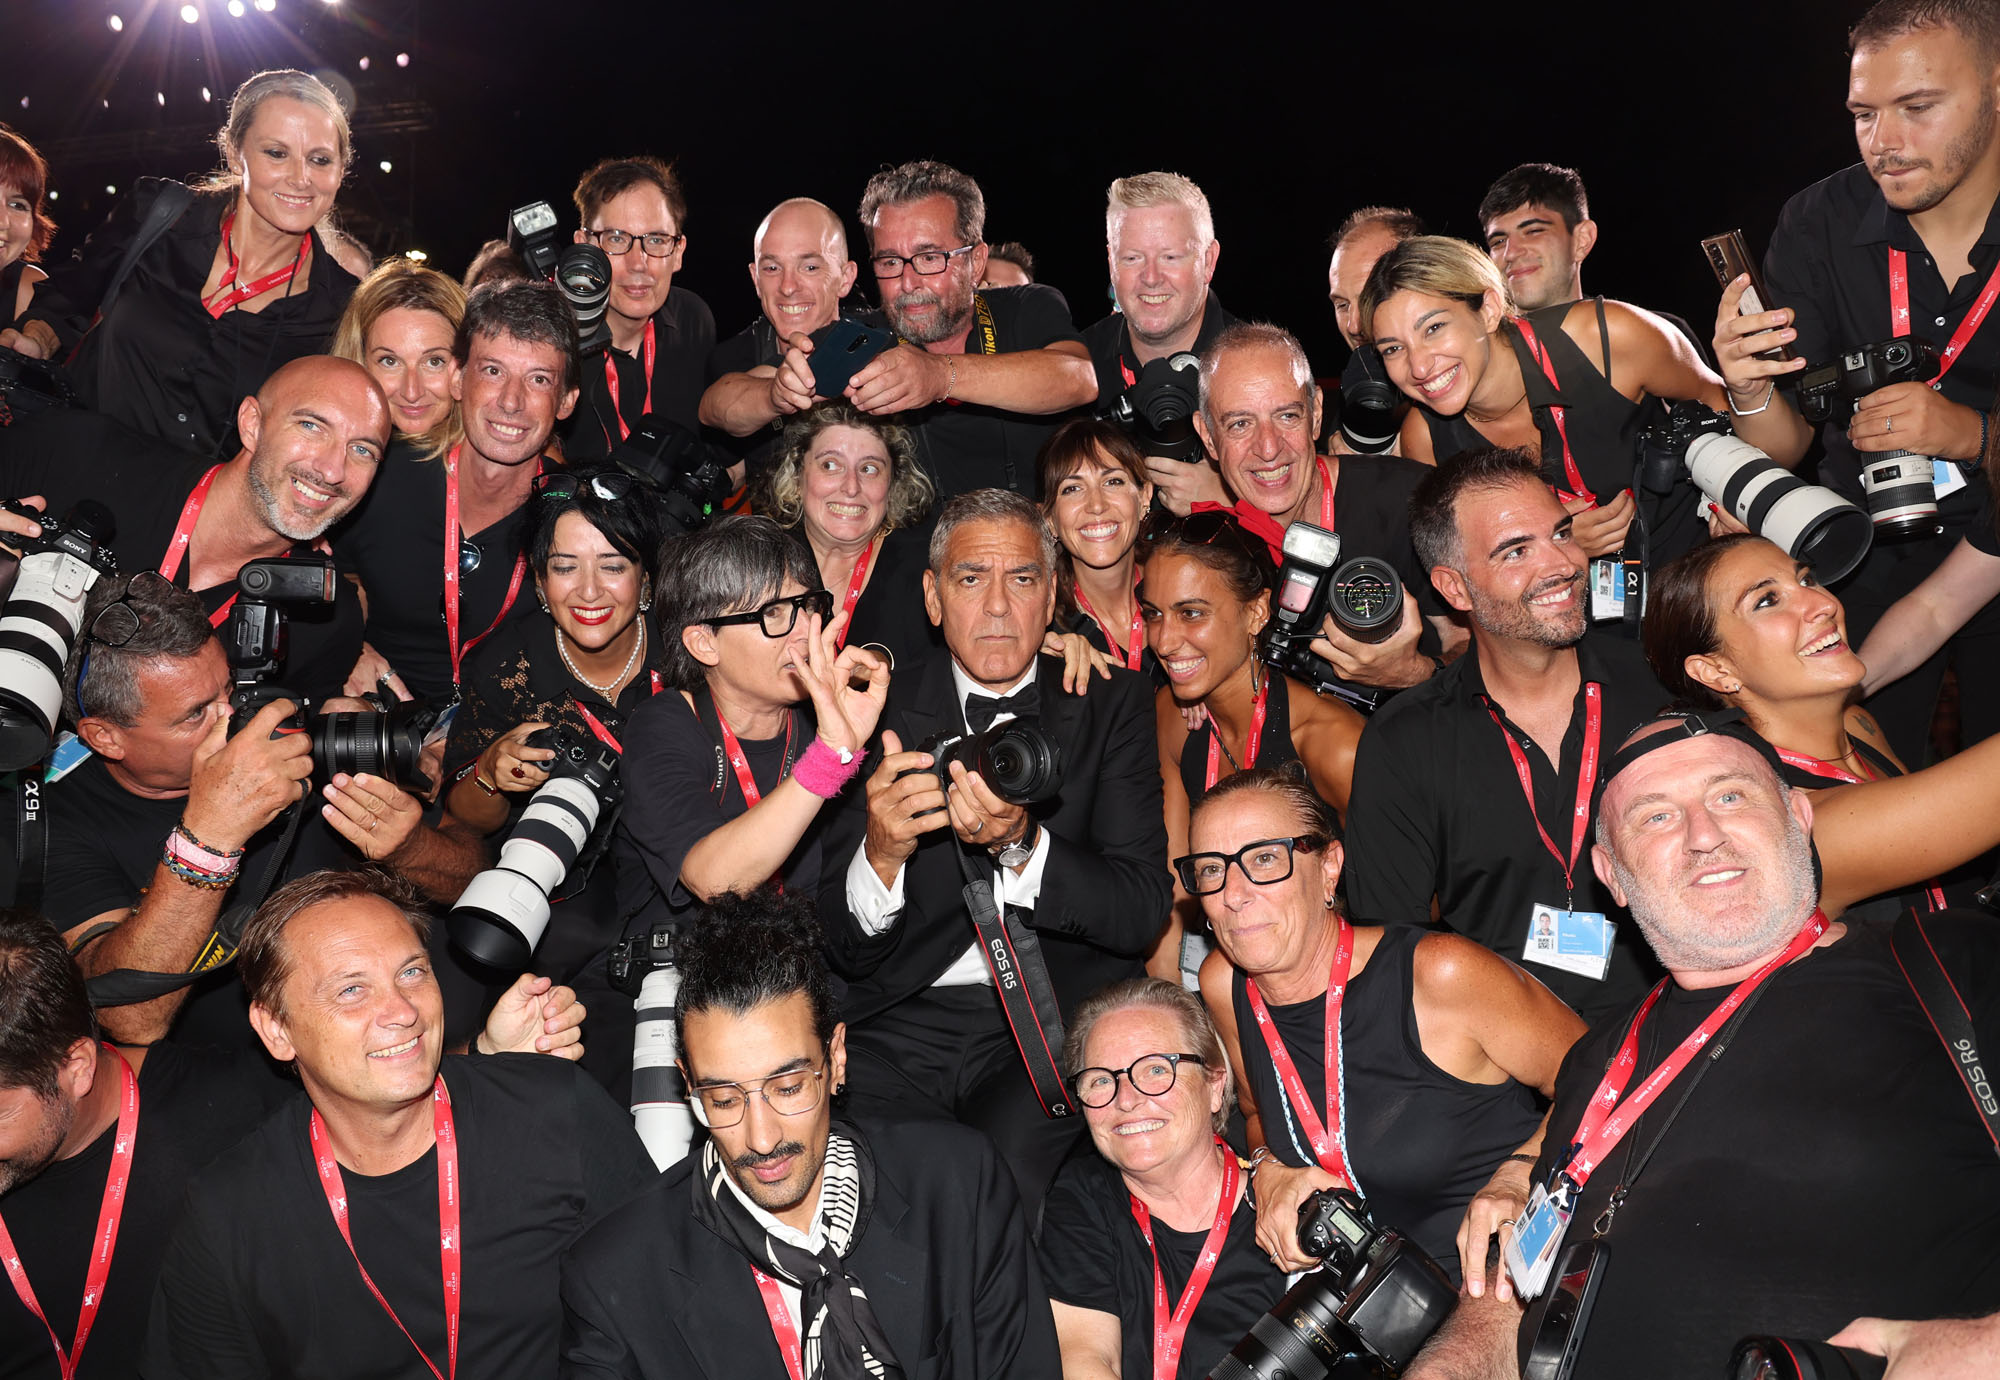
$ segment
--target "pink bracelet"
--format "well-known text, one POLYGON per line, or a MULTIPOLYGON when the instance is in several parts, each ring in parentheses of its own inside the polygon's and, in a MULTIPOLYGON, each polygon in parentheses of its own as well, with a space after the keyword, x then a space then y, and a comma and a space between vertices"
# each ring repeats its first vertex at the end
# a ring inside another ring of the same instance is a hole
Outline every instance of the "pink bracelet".
POLYGON ((844 763, 837 752, 816 736, 792 770, 792 778, 810 793, 823 799, 831 799, 857 774, 866 755, 865 750, 853 752, 844 763))
POLYGON ((167 852, 186 864, 209 872, 233 874, 240 866, 244 850, 238 849, 231 853, 221 853, 200 842, 181 824, 177 823, 166 840, 167 852))

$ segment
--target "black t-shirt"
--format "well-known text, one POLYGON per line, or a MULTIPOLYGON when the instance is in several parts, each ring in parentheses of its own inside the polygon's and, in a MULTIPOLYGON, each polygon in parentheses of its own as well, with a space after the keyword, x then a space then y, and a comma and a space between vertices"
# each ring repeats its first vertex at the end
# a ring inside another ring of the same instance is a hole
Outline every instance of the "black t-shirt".
MULTIPOLYGON (((652 318, 655 352, 650 391, 652 413, 699 434, 698 408, 708 379, 708 360, 716 344, 716 329, 710 308, 696 293, 674 285, 660 311, 652 318)), ((572 415, 563 425, 563 452, 570 462, 605 458, 622 438, 617 417, 629 427, 647 412, 648 382, 642 358, 644 343, 632 355, 614 348, 581 361, 581 393, 572 415), (607 358, 617 371, 618 399, 614 409, 605 366, 607 358)))
MULTIPOLYGON (((1584 731, 1584 690, 1580 685, 1570 723, 1560 746, 1560 773, 1517 726, 1509 725, 1529 765, 1536 796, 1532 815, 1504 737, 1486 709, 1476 647, 1431 679, 1398 695, 1372 717, 1357 749, 1348 821, 1346 887, 1357 922, 1427 925, 1434 894, 1443 924, 1517 963, 1529 956, 1532 973, 1588 1020, 1628 1007, 1658 974, 1642 937, 1592 869, 1588 835, 1574 870, 1573 910, 1602 913, 1617 925, 1609 969, 1601 981, 1535 962, 1527 949, 1534 905, 1564 906, 1568 895, 1562 868, 1542 843, 1536 818, 1568 855, 1584 731)), ((1601 755, 1608 755, 1624 736, 1668 701, 1634 642, 1592 632, 1576 645, 1582 680, 1602 684, 1601 755)))
MULTIPOLYGON (((985 487, 1001 487, 1034 497, 1038 449, 1063 418, 1009 412, 985 406, 948 402, 903 412, 892 420, 913 430, 920 460, 935 483, 939 505, 954 495, 985 487)), ((974 299, 986 302, 992 317, 997 351, 1001 354, 1044 348, 1060 341, 1080 342, 1062 293, 1042 283, 979 290, 974 299)), ((981 353, 982 328, 976 314, 964 352, 981 353)), ((886 318, 879 311, 865 317, 872 325, 887 326, 886 318)))
MULTIPOLYGON (((1720 1058, 1714 1060, 1628 1193, 1605 1238, 1607 1265, 1575 1373, 1664 1380, 1723 1375, 1731 1344, 1748 1333, 1824 1338, 1860 1315, 1912 1319, 1985 1315, 2000 1307, 2000 1160, 1939 1039, 1889 953, 1885 930, 1869 925, 1775 973, 1720 1058)), ((1961 911, 1925 919, 1936 949, 1969 1009, 1980 1046, 2000 1044, 2000 941, 1988 916, 1961 911)), ((1630 1009, 1587 1032, 1563 1061, 1538 1180, 1572 1134, 1630 1024, 1630 1009)), ((1682 1095, 1692 1069, 1667 1088, 1587 1181, 1568 1236, 1579 1241, 1682 1095)), ((1671 985, 1645 1021, 1632 1089, 1729 995, 1730 986, 1687 992, 1671 985)))
MULTIPOLYGON (((1115 309, 1110 313, 1084 330, 1080 336, 1088 349, 1097 375, 1099 391, 1094 409, 1100 410, 1111 405, 1133 384, 1144 365, 1137 357, 1123 313, 1115 309)), ((1201 323, 1189 351, 1198 355, 1204 352, 1219 334, 1238 320, 1222 306, 1213 289, 1206 292, 1201 323)))
MULTIPOLYGON (((1087 1146, 1071 1157, 1058 1173, 1044 1205, 1038 1251, 1044 1282, 1052 1300, 1117 1316, 1121 1326, 1121 1373, 1136 1380, 1153 1376, 1154 1258, 1131 1210, 1129 1192, 1117 1170, 1087 1146)), ((1245 1190, 1235 1209, 1213 1273, 1188 1322, 1176 1375, 1182 1380, 1201 1380, 1285 1292, 1286 1277, 1256 1245, 1254 1197, 1245 1190)), ((1153 1218, 1152 1225, 1161 1275, 1170 1303, 1178 1302, 1197 1263, 1208 1229, 1180 1232, 1153 1218)))
MULTIPOLYGON (((43 495, 49 511, 61 518, 78 499, 93 498, 112 510, 117 530, 111 542, 121 572, 159 568, 188 499, 211 465, 156 438, 141 435, 98 413, 48 410, 0 428, 0 491, 8 496, 43 495)), ((286 605, 290 647, 275 683, 319 700, 339 694, 358 656, 362 640, 362 609, 349 581, 341 579, 332 605, 286 605)), ((211 616, 235 595, 237 582, 233 579, 197 592, 211 616)), ((182 560, 174 578, 185 589, 192 561, 182 560)), ((289 552, 300 557, 315 554, 307 544, 289 552)))
MULTIPOLYGON (((146 1052, 139 1073, 139 1118, 123 1212, 102 1302, 84 1350, 78 1380, 122 1380, 135 1374, 156 1279, 189 1177, 261 1122, 289 1093, 263 1062, 161 1045, 146 1052)), ((49 1165, 40 1175, 0 1197, 0 1214, 47 1321, 67 1350, 73 1340, 99 1212, 114 1154, 115 1123, 77 1154, 49 1165)), ((62 1375, 45 1327, 9 1290, 0 1295, 0 1380, 52 1380, 62 1375)))
MULTIPOLYGON (((415 695, 427 698, 449 697, 453 683, 446 626, 442 616, 446 480, 443 459, 420 460, 407 441, 397 440, 390 447, 369 495, 333 535, 336 554, 356 573, 370 600, 365 636, 415 695)), ((461 654, 501 618, 517 619, 537 610, 532 571, 525 569, 511 606, 506 599, 525 538, 526 504, 479 532, 461 534, 481 551, 477 569, 459 569, 461 654)))
MULTIPOLYGON (((408 1377, 428 1374, 403 1333, 362 1281, 356 1255, 411 1336, 441 1369, 446 1357, 435 1148, 401 1170, 377 1177, 341 1170, 350 1213, 353 1254, 338 1232, 313 1163, 308 1134, 310 1103, 300 1094, 192 1182, 185 1215, 168 1248, 145 1348, 144 1374, 162 1380, 235 1377, 408 1377)), ((570 1063, 545 1055, 500 1055, 471 1059, 447 1057, 441 1069, 451 1096, 461 1180, 463 1294, 458 1375, 544 1380, 556 1370, 561 1324, 558 1277, 560 1255, 578 1235, 656 1179, 656 1170, 624 1113, 570 1063)))

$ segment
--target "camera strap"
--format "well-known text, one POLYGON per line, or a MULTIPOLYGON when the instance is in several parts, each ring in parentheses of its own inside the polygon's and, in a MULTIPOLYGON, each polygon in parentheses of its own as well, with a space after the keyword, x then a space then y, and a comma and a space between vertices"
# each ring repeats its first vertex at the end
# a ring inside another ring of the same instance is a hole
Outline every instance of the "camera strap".
MULTIPOLYGON (((608 392, 612 407, 612 417, 618 429, 620 440, 629 440, 631 428, 625 421, 620 410, 620 385, 615 361, 612 357, 615 347, 605 350, 604 365, 608 392)), ((656 352, 656 333, 654 320, 649 317, 644 328, 641 360, 646 382, 646 390, 642 416, 651 413, 653 401, 653 377, 656 352)))
POLYGON ((1323 1122, 1315 1111, 1308 1092, 1254 979, 1246 977, 1246 995, 1259 1031, 1284 1092, 1308 1138, 1319 1167, 1359 1193, 1360 1189, 1347 1158, 1344 1135, 1345 1113, 1341 1013, 1353 955, 1353 929, 1343 914, 1337 917, 1337 939, 1324 1000, 1325 1047, 1324 1079, 1327 1114, 1323 1122))
MULTIPOLYGON (((1599 502, 1585 483, 1573 456, 1566 428, 1566 409, 1558 402, 1545 405, 1556 428, 1561 445, 1564 471, 1569 490, 1563 497, 1567 499, 1582 498, 1594 506, 1599 502)), ((1524 316, 1512 318, 1512 322, 1526 344, 1530 353, 1542 370, 1556 397, 1560 398, 1560 386, 1551 358, 1530 322, 1524 316)))
MULTIPOLYGON (((158 568, 158 573, 171 583, 175 580, 188 554, 192 536, 212 485, 224 465, 219 463, 209 468, 187 498, 167 548, 158 568)), ((237 597, 233 592, 209 617, 210 626, 220 628, 227 619, 237 597)))
MULTIPOLYGON (((1231 763, 1239 772, 1255 765, 1260 751, 1262 733, 1266 719, 1272 674, 1260 677, 1254 696, 1252 717, 1245 741, 1245 754, 1241 764, 1231 763)), ((1222 743, 1220 726, 1210 714, 1207 725, 1210 734, 1205 773, 1205 789, 1212 789, 1220 778, 1222 743)), ((1253 659, 1251 663, 1253 678, 1257 677, 1258 663, 1253 659)))
POLYGON ((1908 909, 1899 918, 1891 932, 1891 953, 1951 1058, 1955 1069, 1996 1148, 2000 1151, 2000 1100, 1996 1100, 1991 1077, 1985 1070, 1965 1003, 1930 941, 1921 916, 1908 909))
POLYGON ((20 770, 17 782, 16 854, 18 867, 12 905, 22 910, 40 913, 46 885, 46 866, 48 850, 48 825, 43 787, 43 764, 38 762, 20 770))
MULTIPOLYGON (((1869 777, 1858 776, 1835 764, 1781 747, 1772 746, 1781 762, 1817 777, 1839 784, 1865 784, 1885 778, 1871 768, 1869 777)), ((1933 914, 1946 909, 1948 903, 1940 885, 1934 878, 1924 886, 1926 902, 1933 914)))
POLYGON ((996 901, 992 878, 979 876, 975 864, 953 836, 947 841, 965 878, 963 893, 991 979, 1038 1101, 1049 1118, 1063 1118, 1074 1114, 1056 1055, 1065 1039, 1061 1013, 1036 932, 1004 913, 996 901))
MULTIPOLYGON (((588 707, 581 699, 571 692, 569 698, 580 714, 591 733, 601 742, 622 756, 623 750, 621 742, 588 707)), ((665 685, 658 670, 651 670, 650 675, 651 695, 660 695, 665 685)))
POLYGON ((1237 1199, 1240 1173, 1236 1156, 1218 1136, 1217 1149, 1223 1161, 1223 1180, 1214 1220, 1205 1237, 1196 1264, 1177 1302, 1170 1305, 1148 1208, 1136 1194, 1129 1195, 1131 1212, 1153 1257, 1153 1319, 1152 1380, 1175 1380, 1187 1327, 1212 1277, 1228 1234, 1237 1199))
MULTIPOLYGON (((1945 376, 1978 330, 2000 296, 2000 265, 1996 265, 1976 300, 1943 350, 1937 375, 1928 384, 1934 389, 1939 389, 1945 376)), ((1893 246, 1888 248, 1888 280, 1891 303, 1892 335, 1899 338, 1911 334, 1911 314, 1907 257, 1904 251, 1893 246)))
MULTIPOLYGON (((461 443, 452 447, 443 460, 446 483, 446 510, 443 549, 443 601, 449 653, 454 687, 459 683, 462 658, 501 625, 517 598, 524 583, 527 563, 525 551, 517 552, 506 594, 493 622, 461 648, 460 641, 460 516, 458 463, 462 448, 461 443)), ((537 457, 536 478, 544 472, 544 460, 537 457)))
POLYGON ((835 643, 836 653, 844 648, 851 625, 852 615, 869 577, 876 550, 876 540, 872 537, 854 565, 842 604, 843 618, 841 629, 835 643))
POLYGON ((1602 686, 1595 681, 1585 681, 1583 688, 1585 699, 1585 723, 1579 767, 1576 802, 1573 809, 1571 847, 1566 859, 1540 820, 1535 803, 1532 774, 1528 759, 1493 699, 1483 692, 1478 698, 1501 731, 1516 770, 1530 813, 1544 846, 1563 870, 1567 894, 1565 908, 1574 908, 1575 874, 1589 831, 1594 791, 1599 769, 1602 720, 1602 686))
MULTIPOLYGON (((183 183, 167 180, 163 184, 119 262, 84 334, 94 330, 113 306, 141 256, 172 227, 192 204, 193 191, 183 183)), ((65 365, 73 363, 81 349, 81 339, 65 360, 65 365)))

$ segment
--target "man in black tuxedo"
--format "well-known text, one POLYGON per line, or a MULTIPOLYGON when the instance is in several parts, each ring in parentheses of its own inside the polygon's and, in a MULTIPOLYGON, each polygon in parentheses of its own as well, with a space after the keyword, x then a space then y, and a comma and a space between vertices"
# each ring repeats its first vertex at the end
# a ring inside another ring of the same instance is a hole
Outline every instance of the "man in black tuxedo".
POLYGON ((924 584, 928 615, 942 628, 947 648, 921 664, 897 669, 882 720, 881 757, 862 800, 852 793, 829 833, 819 910, 835 970, 847 980, 853 1091, 856 1109, 956 1119, 989 1133, 1012 1168, 1033 1221, 1046 1185, 1080 1127, 1051 1068, 1063 1013, 1104 984, 1138 975, 1167 915, 1170 890, 1150 684, 1120 668, 1080 698, 1063 691, 1060 663, 1037 657, 1055 602, 1056 540, 1038 510, 1020 495, 987 488, 947 502, 935 527, 924 584), (1055 794, 1026 806, 1005 803, 981 778, 954 761, 940 780, 932 755, 916 748, 935 735, 960 736, 1011 716, 1035 720, 1060 751, 1062 781, 1055 794), (1005 918, 976 931, 966 892, 972 882, 989 887, 1005 918), (1034 1009, 1005 1005, 1025 990, 1034 1009))
POLYGON ((974 1131, 935 1120, 908 1126, 834 1113, 845 1069, 845 1042, 808 897, 768 887, 748 897, 725 895, 702 910, 676 954, 680 973, 677 1016, 681 1067, 707 1135, 690 1156, 579 1240, 564 1262, 563 1379, 864 1380, 890 1373, 912 1380, 1046 1380, 1061 1373, 1057 1337, 1016 1194, 990 1143, 974 1131))

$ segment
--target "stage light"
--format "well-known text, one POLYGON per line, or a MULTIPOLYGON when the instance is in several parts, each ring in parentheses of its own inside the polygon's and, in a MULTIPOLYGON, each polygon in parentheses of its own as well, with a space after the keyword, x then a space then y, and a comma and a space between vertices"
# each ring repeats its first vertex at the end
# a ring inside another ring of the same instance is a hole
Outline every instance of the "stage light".
POLYGON ((204 86, 200 88, 202 98, 205 103, 212 102, 213 97, 210 88, 204 86))
POLYGON ((111 184, 107 184, 105 188, 106 195, 116 195, 117 190, 115 185, 111 184))
POLYGON ((261 12, 269 13, 275 10, 276 6, 276 0, 254 0, 255 8, 261 12))
POLYGON ((410 62, 409 53, 397 53, 395 60, 396 64, 399 68, 407 68, 410 62))
POLYGON ((30 102, 30 98, 26 96, 23 96, 20 101, 21 108, 25 109, 29 108, 30 102))
POLYGON ((412 249, 405 252, 404 257, 414 262, 421 263, 426 262, 428 258, 427 252, 418 249, 412 249))
POLYGON ((59 192, 53 189, 49 189, 46 194, 49 201, 54 201, 59 199, 59 192))
POLYGON ((109 29, 114 33, 122 32, 124 25, 122 17, 116 14, 111 14, 107 21, 109 29))
POLYGON ((243 18, 246 12, 246 8, 242 0, 229 0, 227 7, 228 12, 232 18, 243 18))
POLYGON ((166 100, 163 92, 156 92, 156 102, 159 106, 164 107, 166 100))
POLYGON ((358 66, 360 70, 365 71, 369 70, 371 63, 370 57, 362 56, 358 61, 358 66))
POLYGON ((183 22, 191 25, 197 23, 200 18, 200 11, 194 4, 186 4, 181 7, 179 14, 183 22))
POLYGON ((384 173, 390 173, 393 169, 393 163, 389 160, 382 160, 379 164, 380 171, 384 173))

